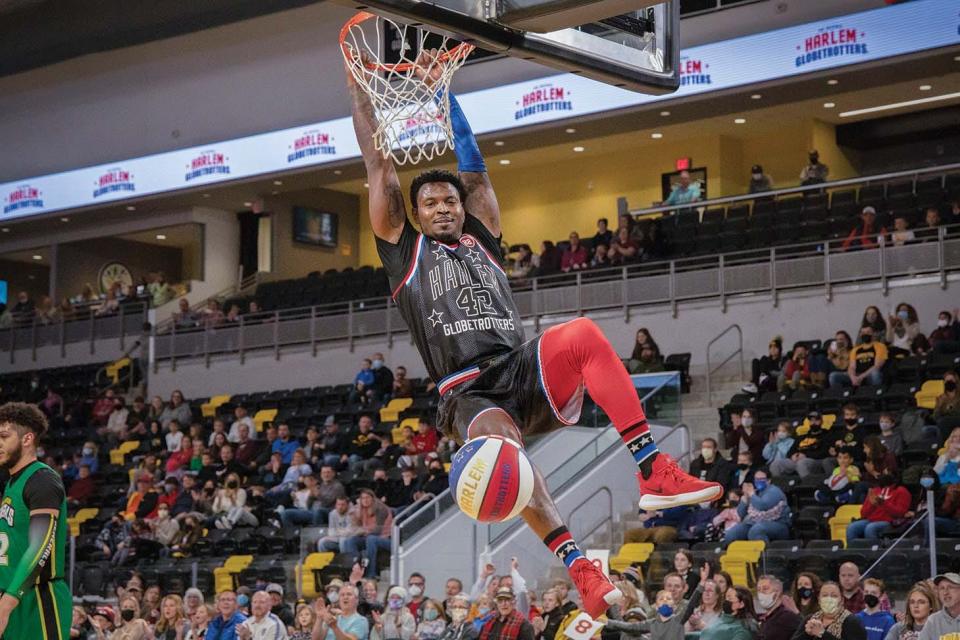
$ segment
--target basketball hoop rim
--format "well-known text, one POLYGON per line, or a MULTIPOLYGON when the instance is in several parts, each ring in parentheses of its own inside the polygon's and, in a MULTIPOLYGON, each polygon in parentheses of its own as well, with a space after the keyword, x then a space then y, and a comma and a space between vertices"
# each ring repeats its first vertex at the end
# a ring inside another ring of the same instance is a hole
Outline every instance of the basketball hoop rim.
MULTIPOLYGON (((353 54, 349 51, 345 41, 352 28, 368 20, 381 17, 369 12, 361 11, 346 22, 341 29, 339 36, 340 47, 345 59, 350 63, 353 59, 353 54)), ((461 43, 443 53, 436 59, 440 62, 456 61, 466 57, 475 49, 474 45, 467 43, 461 43)), ((382 64, 378 61, 362 64, 368 71, 390 71, 404 73, 417 67, 415 63, 382 64)))

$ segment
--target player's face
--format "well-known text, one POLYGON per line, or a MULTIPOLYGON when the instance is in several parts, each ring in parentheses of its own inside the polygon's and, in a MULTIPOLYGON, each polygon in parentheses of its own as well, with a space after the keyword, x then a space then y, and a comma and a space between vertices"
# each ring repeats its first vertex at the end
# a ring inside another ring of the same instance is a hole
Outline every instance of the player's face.
POLYGON ((14 425, 9 423, 4 423, 0 425, 0 467, 8 469, 14 467, 20 460, 23 454, 22 450, 23 440, 33 434, 28 433, 21 437, 14 425))
POLYGON ((425 183, 418 192, 416 214, 422 230, 426 236, 446 243, 457 242, 461 236, 465 215, 458 191, 452 184, 444 182, 425 183))

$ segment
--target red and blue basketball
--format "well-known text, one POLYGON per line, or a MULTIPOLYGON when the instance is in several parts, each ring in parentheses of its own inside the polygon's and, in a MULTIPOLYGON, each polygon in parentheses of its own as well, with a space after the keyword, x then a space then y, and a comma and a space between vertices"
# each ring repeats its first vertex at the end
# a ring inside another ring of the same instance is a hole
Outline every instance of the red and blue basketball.
POLYGON ((470 439, 453 457, 449 477, 450 487, 461 510, 475 520, 486 522, 505 521, 518 515, 528 504, 533 494, 534 482, 533 468, 520 445, 513 440, 500 436, 491 435, 470 439))

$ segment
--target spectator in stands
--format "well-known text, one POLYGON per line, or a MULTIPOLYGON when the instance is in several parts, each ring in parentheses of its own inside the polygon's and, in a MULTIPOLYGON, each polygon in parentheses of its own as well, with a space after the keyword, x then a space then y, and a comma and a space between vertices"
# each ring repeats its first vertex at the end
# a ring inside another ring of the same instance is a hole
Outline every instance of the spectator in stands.
POLYGON ((407 368, 401 365, 396 368, 391 394, 393 398, 412 398, 413 394, 413 387, 412 383, 407 377, 407 368))
POLYGON ((217 594, 217 616, 208 623, 207 630, 204 640, 235 640, 239 637, 237 633, 237 627, 244 623, 247 618, 238 608, 237 595, 233 590, 226 590, 217 594))
POLYGON ((791 592, 791 595, 799 610, 800 615, 805 617, 810 615, 817 611, 819 607, 819 593, 822 583, 820 577, 813 573, 807 572, 801 572, 795 577, 791 592))
POLYGON ((950 485, 960 483, 960 427, 953 429, 949 436, 945 441, 944 446, 944 452, 939 455, 935 463, 934 468, 942 485, 950 485))
POLYGON ((223 324, 233 325, 239 323, 242 314, 240 306, 233 302, 228 309, 226 314, 223 319, 223 324))
POLYGON ((663 201, 663 206, 682 205, 702 200, 701 186, 698 182, 693 182, 688 171, 684 170, 679 173, 678 183, 673 186, 670 194, 667 199, 663 201))
POLYGON ((132 428, 141 423, 145 423, 149 418, 149 408, 145 403, 143 396, 136 396, 131 407, 127 407, 127 424, 128 428, 132 428))
MULTIPOLYGON (((309 464, 307 464, 305 455, 303 449, 297 448, 294 452, 290 464, 287 468, 280 483, 268 489, 264 497, 271 504, 275 506, 279 504, 287 502, 292 492, 296 490, 301 478, 312 475, 313 471, 309 464)), ((225 446, 224 449, 229 449, 229 446, 225 446)))
POLYGON ((168 432, 165 437, 166 449, 168 453, 174 453, 179 452, 182 446, 184 435, 180 430, 180 423, 176 420, 171 420, 167 426, 168 432))
POLYGON ((283 587, 279 584, 275 583, 271 583, 266 586, 265 591, 268 595, 270 599, 268 604, 270 613, 274 614, 285 626, 292 627, 294 623, 294 613, 292 607, 283 601, 284 593, 283 587))
POLYGON ((243 423, 239 428, 239 438, 238 445, 234 454, 234 459, 236 463, 244 467, 244 475, 248 475, 252 470, 251 463, 255 461, 261 447, 260 443, 250 437, 251 431, 250 427, 243 423))
POLYGON ((876 249, 879 245, 878 243, 879 237, 887 234, 887 230, 883 227, 877 227, 877 217, 875 208, 869 205, 864 207, 860 216, 860 222, 851 230, 842 244, 842 251, 861 249, 876 249))
MULTIPOLYGON (((772 468, 773 463, 778 460, 789 460, 789 454, 794 447, 796 442, 790 422, 786 420, 782 420, 777 425, 776 430, 770 433, 769 442, 764 446, 763 453, 763 458, 765 465, 772 468)), ((773 473, 774 477, 778 474, 773 473)))
POLYGON ((650 347, 658 358, 660 358, 660 349, 650 332, 648 328, 641 328, 636 331, 635 341, 632 352, 631 359, 639 360, 643 349, 646 346, 650 347))
POLYGON ((18 324, 29 324, 33 320, 35 313, 35 304, 26 291, 20 291, 17 295, 17 301, 13 306, 11 310, 14 320, 18 324))
POLYGON ((197 321, 200 326, 206 329, 213 329, 223 324, 225 319, 225 316, 221 308, 219 301, 211 297, 204 308, 197 317, 197 321))
POLYGON ((329 551, 343 553, 347 552, 346 541, 358 532, 355 524, 350 502, 348 497, 344 495, 337 498, 335 502, 335 509, 328 514, 328 535, 318 540, 318 550, 322 552, 329 551))
POLYGON ((422 458, 428 454, 436 451, 439 441, 439 435, 426 416, 421 416, 418 423, 417 432, 413 437, 412 441, 418 455, 422 458))
POLYGON ((91 474, 90 466, 86 464, 80 464, 77 479, 70 483, 67 493, 67 497, 68 505, 72 507, 84 507, 95 494, 97 490, 96 482, 91 474))
POLYGON ((879 438, 882 445, 897 459, 903 453, 904 443, 902 433, 896 429, 896 422, 895 417, 892 413, 884 412, 879 415, 878 420, 881 432, 879 438))
POLYGON ((240 525, 252 527, 258 526, 259 522, 247 506, 247 491, 241 487, 239 477, 235 474, 229 474, 226 479, 223 488, 217 489, 212 506, 212 514, 209 524, 219 529, 231 529, 235 526, 240 525))
POLYGON ((60 415, 63 411, 63 399, 52 387, 48 387, 44 398, 38 405, 38 406, 48 418, 60 415))
POLYGON ((600 244, 610 246, 613 238, 613 234, 609 228, 608 220, 606 217, 602 217, 597 220, 597 231, 592 239, 591 246, 595 247, 600 244))
MULTIPOLYGON (((224 420, 220 418, 215 418, 212 422, 212 429, 207 440, 207 446, 211 447, 216 446, 223 446, 229 439, 226 424, 224 420)), ((198 433, 196 434, 192 434, 193 437, 201 436, 203 434, 198 433)))
POLYGON ((943 375, 943 393, 937 397, 932 416, 936 423, 944 440, 952 430, 960 425, 960 390, 958 386, 960 382, 960 375, 954 371, 949 371, 943 375))
POLYGON ((768 345, 768 355, 752 360, 752 367, 751 382, 743 387, 744 392, 755 394, 767 391, 776 391, 777 383, 785 359, 782 350, 782 340, 781 336, 775 336, 768 345))
POLYGON ((729 462, 719 452, 717 441, 713 438, 708 437, 702 441, 699 449, 700 453, 690 464, 689 473, 699 479, 711 482, 724 482, 732 472, 729 462))
POLYGON ((753 194, 773 190, 773 180, 769 175, 765 174, 760 164, 754 164, 751 169, 751 176, 747 192, 753 194))
POLYGON ((835 371, 844 372, 848 370, 850 360, 850 351, 852 344, 852 340, 850 336, 846 331, 841 330, 836 332, 834 340, 830 341, 827 350, 827 357, 829 362, 828 377, 835 371))
POLYGON ((449 483, 448 476, 439 458, 432 458, 427 465, 427 474, 420 479, 414 498, 416 500, 425 500, 439 495, 449 487, 449 483))
POLYGON ((860 324, 861 329, 868 326, 873 329, 873 334, 882 340, 886 333, 886 322, 877 306, 870 305, 865 310, 860 324))
POLYGON ((917 640, 920 636, 924 626, 929 617, 940 609, 939 600, 935 589, 930 585, 929 581, 923 581, 915 584, 907 594, 906 599, 906 605, 901 621, 896 623, 890 630, 886 638, 890 640, 917 640))
POLYGON ((172 314, 172 319, 178 330, 189 330, 198 327, 199 317, 190 307, 189 301, 185 298, 180 298, 178 305, 178 311, 172 314))
POLYGON ((939 229, 942 224, 939 209, 934 206, 925 209, 924 221, 923 225, 916 230, 916 238, 929 241, 934 240, 939 237, 939 229))
POLYGON ((844 608, 840 586, 831 581, 823 584, 820 590, 819 601, 819 610, 806 617, 801 627, 794 636, 794 640, 866 640, 866 633, 860 620, 848 610, 844 608))
POLYGON ((365 402, 368 396, 367 392, 374 387, 374 372, 372 368, 372 360, 368 358, 363 358, 360 371, 355 375, 354 382, 354 387, 349 394, 348 403, 353 404, 365 402))
POLYGON ((881 599, 885 594, 885 586, 883 581, 873 578, 868 578, 863 581, 864 603, 864 609, 856 614, 860 619, 865 629, 867 636, 867 640, 884 640, 896 622, 893 615, 881 609, 881 599))
POLYGON ((756 412, 750 408, 744 408, 740 414, 740 425, 725 429, 726 446, 731 449, 731 456, 736 452, 749 450, 753 460, 761 460, 766 438, 764 431, 756 424, 756 412))
POLYGON ((390 588, 387 595, 386 607, 382 614, 374 615, 375 624, 371 630, 371 640, 411 640, 416 630, 416 619, 404 604, 407 597, 407 591, 402 587, 397 585, 390 588))
POLYGON ((760 468, 754 475, 753 482, 743 484, 743 497, 738 508, 738 512, 742 522, 725 532, 724 542, 728 543, 735 540, 761 540, 768 544, 771 540, 790 539, 791 512, 784 494, 780 488, 770 483, 766 471, 760 468))
POLYGON ((960 333, 958 333, 960 326, 955 320, 953 315, 949 311, 943 310, 938 315, 937 328, 931 331, 929 336, 929 340, 934 350, 939 353, 954 353, 960 349, 960 333))
POLYGON ((328 608, 321 598, 315 602, 315 610, 317 614, 317 621, 313 630, 313 640, 341 640, 345 637, 351 637, 357 640, 367 640, 369 635, 369 623, 366 617, 357 612, 357 606, 359 602, 358 594, 355 586, 351 584, 344 584, 339 589, 339 597, 335 608, 328 608), (339 613, 334 614, 339 608, 339 613))
POLYGON ((117 638, 124 640, 148 640, 155 637, 147 621, 141 617, 139 602, 134 597, 126 596, 120 600, 120 622, 110 636, 111 640, 117 638))
POLYGON ((508 273, 511 278, 526 278, 537 265, 539 261, 539 257, 533 255, 532 250, 528 244, 521 244, 517 252, 515 259, 511 261, 508 273))
POLYGON ((251 615, 236 627, 236 635, 239 640, 253 640, 263 638, 270 638, 276 640, 287 640, 288 636, 285 622, 271 612, 271 595, 265 591, 257 591, 252 595, 250 605, 251 615))
POLYGON ((365 577, 372 578, 378 575, 378 568, 377 556, 380 549, 390 550, 391 546, 390 540, 393 517, 389 508, 379 500, 371 490, 362 488, 354 516, 354 526, 360 533, 347 539, 344 544, 347 553, 358 556, 362 547, 367 563, 364 573, 365 577))
POLYGON ((593 254, 591 258, 589 266, 593 269, 601 269, 611 266, 611 261, 608 255, 608 245, 601 243, 593 245, 593 254))
POLYGON ((341 463, 349 463, 350 468, 356 472, 363 469, 380 465, 379 461, 373 462, 374 456, 380 449, 383 444, 383 439, 372 431, 373 425, 372 418, 365 414, 358 419, 358 431, 349 444, 348 453, 341 456, 341 463))
POLYGON ((609 246, 607 253, 608 258, 611 265, 622 265, 638 261, 641 254, 641 248, 638 242, 630 233, 626 227, 620 227, 617 231, 617 235, 609 246))
POLYGON ((421 606, 419 615, 420 621, 417 626, 416 637, 420 640, 438 640, 446 629, 447 623, 447 619, 443 612, 442 607, 438 602, 432 599, 426 599, 421 606))
MULTIPOLYGON (((942 501, 936 508, 935 529, 937 536, 946 537, 955 537, 960 536, 960 484, 955 482, 944 486, 942 501)), ((928 530, 927 518, 924 518, 924 531, 928 530)))
POLYGON ((707 529, 705 537, 711 540, 717 540, 722 539, 725 533, 740 523, 741 519, 739 511, 739 506, 742 499, 742 493, 739 488, 731 488, 727 490, 726 497, 726 501, 720 504, 720 509, 712 518, 710 525, 707 529))
POLYGON ((162 411, 159 417, 159 420, 162 428, 166 429, 170 420, 177 420, 179 424, 184 425, 190 424, 192 420, 192 414, 190 408, 184 401, 184 396, 180 390, 174 390, 171 394, 171 398, 169 403, 162 411))
POLYGON ((544 240, 541 245, 541 252, 539 258, 539 266, 530 271, 533 276, 545 276, 559 273, 561 269, 562 252, 556 247, 552 241, 544 240))
POLYGON ((942 607, 939 611, 930 615, 920 635, 920 640, 948 640, 957 636, 960 631, 960 574, 951 572, 938 575, 934 580, 942 607))
POLYGON ((628 370, 630 374, 643 374, 648 373, 661 372, 665 370, 663 364, 657 357, 654 347, 650 344, 646 344, 641 348, 639 360, 630 359, 628 370))
POLYGON ((95 315, 99 317, 103 317, 116 314, 120 306, 120 283, 116 282, 107 290, 104 301, 95 309, 95 315))
POLYGON ((859 468, 854 464, 852 451, 850 447, 842 447, 831 449, 836 451, 835 458, 837 465, 823 481, 827 488, 817 490, 814 495, 819 504, 846 504, 854 501, 853 487, 859 482, 861 477, 859 468))
POLYGON ((170 509, 168 505, 164 504, 160 504, 157 509, 157 517, 148 523, 157 542, 166 547, 173 543, 179 532, 179 523, 170 516, 170 509))
POLYGON ((713 580, 709 577, 710 573, 709 563, 704 563, 700 570, 701 599, 699 606, 695 607, 685 626, 686 633, 701 632, 717 624, 723 614, 723 606, 724 594, 713 580))
POLYGON ((753 480, 755 470, 753 457, 749 450, 738 451, 736 468, 732 472, 730 479, 724 484, 732 489, 742 490, 742 486, 746 483, 754 481, 753 480))
POLYGON ((891 315, 888 320, 888 326, 886 334, 886 340, 889 344, 893 341, 891 327, 897 319, 901 322, 906 334, 911 340, 921 332, 919 322, 918 315, 914 307, 904 302, 900 302, 897 306, 895 315, 891 315))
POLYGON ((300 447, 300 442, 291 436, 289 425, 285 423, 281 423, 278 427, 277 432, 277 439, 273 441, 271 449, 273 453, 280 453, 282 461, 285 465, 291 464, 294 454, 300 447))
POLYGON ((896 456, 884 446, 879 436, 871 435, 864 438, 861 444, 864 458, 861 480, 854 488, 854 502, 862 502, 870 487, 879 486, 881 477, 898 472, 896 456))
POLYGON ((894 228, 890 238, 891 243, 895 246, 901 246, 916 239, 913 231, 909 229, 909 221, 906 213, 899 211, 894 214, 894 228))
POLYGON ((326 465, 336 466, 341 464, 341 458, 347 454, 348 444, 343 434, 340 433, 338 424, 335 420, 333 414, 326 418, 324 425, 324 432, 319 444, 319 448, 322 453, 321 461, 326 465))
POLYGON ((802 617, 796 611, 789 609, 784 603, 788 601, 793 602, 783 594, 783 585, 778 577, 771 575, 762 575, 757 582, 756 609, 760 626, 760 632, 758 636, 759 640, 790 640, 802 623, 802 617))
POLYGON ((829 167, 819 161, 819 154, 817 150, 811 150, 808 155, 809 164, 804 167, 800 174, 800 184, 804 186, 809 185, 818 184, 826 182, 829 172, 829 167))
POLYGON ((847 530, 847 541, 860 538, 873 539, 880 539, 883 533, 894 527, 901 525, 907 520, 911 502, 911 496, 909 491, 899 483, 899 479, 897 473, 890 473, 881 477, 878 486, 870 488, 861 509, 862 518, 849 523, 847 530))
POLYGON ((563 252, 561 258, 561 271, 565 273, 575 270, 581 270, 587 268, 589 261, 589 256, 586 247, 581 244, 578 232, 572 231, 569 236, 569 246, 563 252))
POLYGON ((107 388, 99 399, 95 403, 91 411, 91 415, 94 423, 102 425, 106 425, 110 415, 113 411, 115 407, 115 394, 113 388, 107 388))
POLYGON ((255 321, 262 319, 255 317, 264 312, 263 311, 259 303, 255 300, 251 300, 248 306, 246 316, 255 316, 251 319, 255 321))
POLYGON ((840 567, 838 572, 839 586, 842 590, 843 608, 849 612, 855 614, 863 610, 864 607, 863 592, 861 585, 861 574, 858 566, 852 562, 844 562, 840 567))
POLYGON ((646 511, 639 514, 638 518, 642 524, 642 528, 630 528, 625 533, 625 542, 651 542, 658 544, 672 542, 677 539, 678 531, 691 509, 685 506, 681 506, 657 511, 646 511))
MULTIPOLYGON (((282 457, 279 451, 271 454, 268 464, 259 469, 261 483, 266 487, 271 487, 281 481, 286 470, 285 466, 282 461, 282 457)), ((201 472, 201 479, 203 476, 203 469, 201 472)))
POLYGON ((800 343, 795 344, 789 359, 786 362, 778 379, 777 389, 781 391, 788 389, 793 390, 805 387, 810 386, 811 382, 811 372, 809 359, 806 346, 800 343))
POLYGON ((391 392, 393 387, 394 377, 392 370, 385 365, 384 355, 378 352, 373 354, 371 361, 371 365, 374 376, 374 381, 367 393, 368 398, 374 402, 381 402, 385 403, 389 401, 391 392))
POLYGON ((512 589, 508 587, 502 587, 497 590, 495 598, 497 614, 485 623, 480 631, 479 640, 534 640, 534 630, 532 625, 516 608, 516 597, 512 589))
MULTIPOLYGON (((536 640, 552 640, 555 638, 561 623, 566 614, 561 607, 558 594, 553 588, 546 590, 542 596, 542 606, 540 615, 534 617, 531 621, 534 628, 535 636, 536 640)), ((622 590, 626 597, 628 594, 628 590, 622 590)), ((625 605, 624 609, 628 609, 625 605)))
POLYGON ((866 384, 877 386, 882 385, 883 380, 882 369, 888 358, 888 351, 886 345, 875 339, 874 329, 870 326, 865 326, 860 328, 860 344, 853 348, 850 355, 850 363, 846 373, 838 372, 830 373, 829 382, 830 387, 850 385, 856 387, 866 384))
POLYGON ((246 408, 241 405, 237 405, 234 409, 234 415, 235 419, 231 425, 227 438, 230 443, 240 443, 240 429, 241 425, 246 425, 249 429, 250 433, 256 433, 256 426, 254 420, 249 416, 246 408))
POLYGON ((723 604, 723 613, 718 623, 703 631, 700 635, 701 640, 753 640, 759 631, 754 610, 753 596, 748 588, 740 586, 728 587, 723 604))

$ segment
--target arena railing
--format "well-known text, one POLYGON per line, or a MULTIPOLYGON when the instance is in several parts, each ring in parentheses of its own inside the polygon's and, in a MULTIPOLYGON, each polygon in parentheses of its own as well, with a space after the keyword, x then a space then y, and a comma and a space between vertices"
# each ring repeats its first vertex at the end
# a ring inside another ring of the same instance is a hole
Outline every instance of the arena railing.
POLYGON ((31 362, 37 362, 39 348, 59 346, 60 358, 66 357, 66 344, 89 342, 90 355, 96 354, 98 340, 117 339, 120 350, 125 350, 130 337, 137 339, 143 335, 143 326, 147 320, 148 302, 143 300, 122 303, 114 314, 98 315, 94 305, 74 311, 69 317, 61 316, 52 321, 46 322, 36 317, 0 331, 0 351, 8 352, 8 363, 14 364, 21 350, 29 350, 31 362))
MULTIPOLYGON (((935 276, 945 290, 948 272, 960 271, 960 225, 940 227, 935 235, 895 247, 882 237, 876 249, 842 251, 842 240, 824 240, 617 267, 535 278, 513 284, 513 296, 523 319, 532 321, 537 332, 544 316, 583 315, 588 312, 619 311, 628 323, 634 308, 650 305, 669 305, 675 318, 681 302, 716 298, 724 313, 730 297, 748 294, 768 294, 774 307, 778 306, 781 291, 820 288, 829 302, 837 285, 878 281, 885 296, 891 277, 935 276)), ((243 365, 249 352, 270 350, 278 361, 284 348, 309 348, 316 357, 320 344, 334 342, 347 345, 352 351, 357 340, 374 337, 384 339, 389 347, 407 330, 398 309, 389 297, 290 308, 241 317, 239 323, 204 329, 179 330, 174 326, 165 334, 154 328, 151 334, 154 372, 160 361, 168 362, 174 371, 178 360, 201 358, 209 367, 212 355, 235 355, 243 365)))

